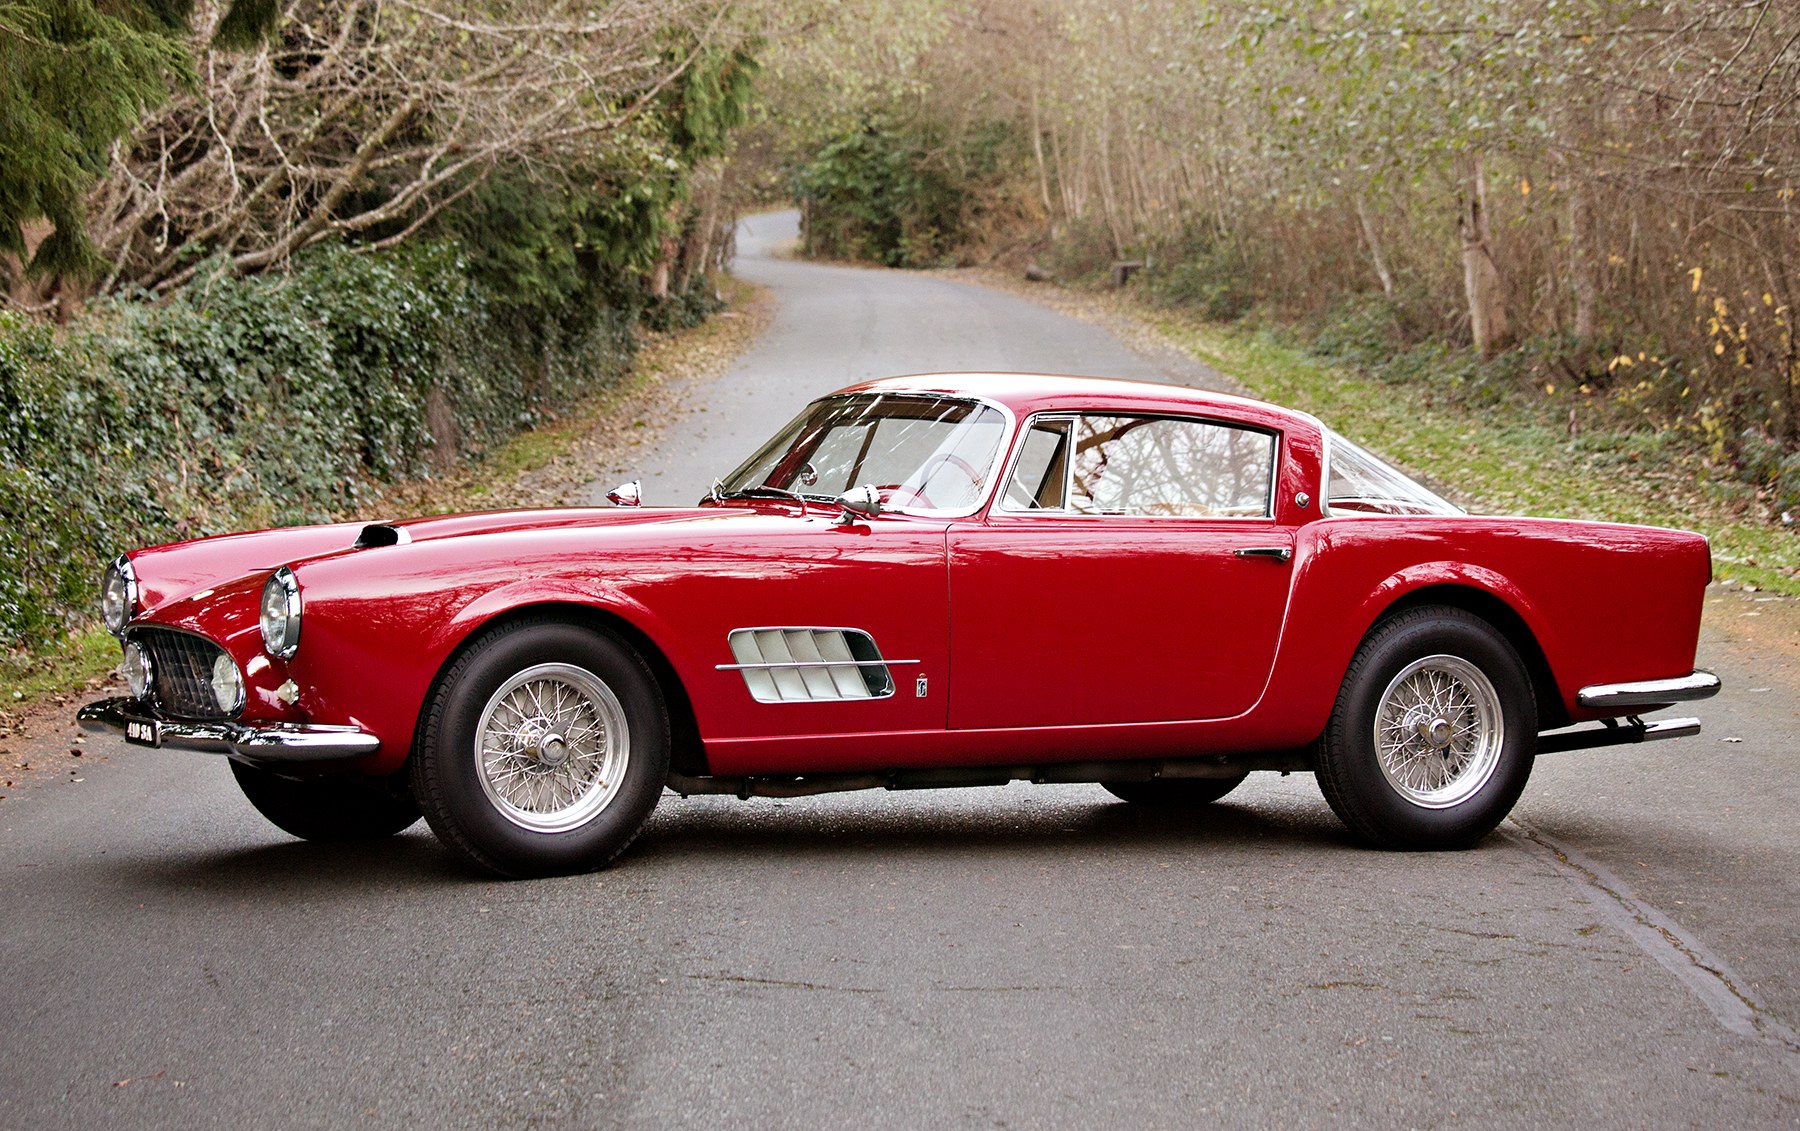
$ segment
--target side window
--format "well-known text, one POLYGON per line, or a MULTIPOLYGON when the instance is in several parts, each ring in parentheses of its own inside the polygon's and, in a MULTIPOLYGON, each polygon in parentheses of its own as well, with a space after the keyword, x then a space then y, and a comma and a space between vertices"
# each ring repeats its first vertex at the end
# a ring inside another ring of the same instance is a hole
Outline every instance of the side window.
POLYGON ((1067 507, 1077 513, 1200 517, 1260 517, 1268 514, 1274 465, 1275 437, 1268 433, 1203 421, 1140 417, 1092 416, 1076 420, 1073 435, 1073 462, 1067 507))
POLYGON ((1010 510, 1063 509, 1067 473, 1068 436, 1072 422, 1066 420, 1050 420, 1034 423, 1027 433, 1007 483, 1003 506, 1010 510))

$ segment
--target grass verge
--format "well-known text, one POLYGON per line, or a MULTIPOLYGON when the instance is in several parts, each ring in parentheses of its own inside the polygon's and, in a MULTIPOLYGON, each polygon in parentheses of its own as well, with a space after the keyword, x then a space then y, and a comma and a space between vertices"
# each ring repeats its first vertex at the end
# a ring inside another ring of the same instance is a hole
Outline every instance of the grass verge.
POLYGON ((6 703, 0 705, 0 716, 35 705, 48 697, 85 689, 109 676, 118 665, 119 643, 99 625, 91 625, 73 633, 53 647, 38 651, 0 654, 0 687, 5 688, 6 703))
POLYGON ((1668 434, 1571 429, 1562 420, 1506 402, 1473 407, 1421 380, 1395 383, 1327 362, 1260 333, 1147 310, 1139 313, 1173 343, 1243 382, 1255 395, 1312 413, 1478 510, 1646 524, 1697 530, 1711 539, 1716 577, 1791 595, 1800 594, 1800 533, 1765 519, 1745 484, 1709 474, 1696 455, 1668 434))

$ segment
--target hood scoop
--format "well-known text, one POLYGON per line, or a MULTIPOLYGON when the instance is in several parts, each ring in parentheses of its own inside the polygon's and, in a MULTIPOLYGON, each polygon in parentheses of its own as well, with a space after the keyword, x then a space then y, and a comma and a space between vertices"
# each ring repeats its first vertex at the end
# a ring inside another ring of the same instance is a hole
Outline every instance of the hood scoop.
POLYGON ((407 544, 412 540, 405 529, 388 523, 378 523, 364 526, 352 546, 356 549, 363 549, 407 544))

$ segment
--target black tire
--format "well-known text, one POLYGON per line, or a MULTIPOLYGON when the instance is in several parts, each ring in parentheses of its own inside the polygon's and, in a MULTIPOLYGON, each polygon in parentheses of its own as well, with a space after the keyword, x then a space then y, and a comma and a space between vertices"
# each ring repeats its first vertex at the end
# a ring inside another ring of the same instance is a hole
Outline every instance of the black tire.
POLYGON ((670 742, 667 710, 654 676, 636 651, 614 635, 548 619, 532 619, 494 628, 461 654, 441 678, 426 708, 412 758, 413 790, 433 831, 448 847, 478 868, 504 877, 531 877, 591 871, 605 866, 631 843, 656 804, 668 776, 670 742), (490 742, 478 741, 486 718, 490 742))
POLYGON ((296 837, 310 841, 339 842, 380 839, 397 834, 417 822, 421 810, 402 789, 397 791, 355 776, 286 777, 269 770, 232 759, 231 770, 243 794, 260 813, 278 827, 296 837))
POLYGON ((1212 803, 1226 796, 1246 779, 1248 773, 1228 778, 1158 778, 1145 781, 1101 782, 1103 788, 1119 799, 1135 805, 1177 807, 1196 807, 1212 803))
POLYGON ((1424 850, 1464 848, 1490 833, 1513 809, 1530 775, 1536 749, 1537 713, 1532 683, 1516 651, 1498 631, 1477 616, 1456 608, 1428 606, 1409 610, 1379 623, 1360 645, 1347 672, 1318 751, 1317 780, 1330 807, 1358 838, 1385 849, 1424 850), (1377 739, 1377 725, 1385 728, 1385 744, 1377 739))

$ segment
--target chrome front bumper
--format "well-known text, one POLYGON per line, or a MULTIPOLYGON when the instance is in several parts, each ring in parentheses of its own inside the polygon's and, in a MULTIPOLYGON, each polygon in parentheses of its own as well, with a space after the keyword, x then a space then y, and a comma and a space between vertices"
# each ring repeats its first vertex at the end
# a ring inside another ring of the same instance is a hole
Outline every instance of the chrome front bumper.
POLYGON ((379 739, 356 727, 295 724, 248 725, 227 721, 203 722, 162 718, 145 702, 122 697, 99 701, 79 709, 76 720, 85 731, 119 733, 131 744, 155 747, 171 747, 238 756, 254 762, 313 762, 352 759, 374 754, 380 747, 379 739))
POLYGON ((1583 707, 1597 709, 1649 708, 1711 697, 1720 690, 1721 684, 1717 676, 1707 671, 1697 670, 1686 676, 1638 682, 1592 685, 1579 690, 1576 701, 1583 707))

